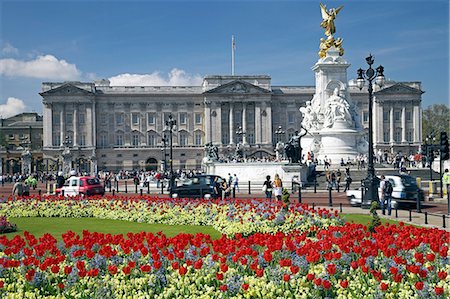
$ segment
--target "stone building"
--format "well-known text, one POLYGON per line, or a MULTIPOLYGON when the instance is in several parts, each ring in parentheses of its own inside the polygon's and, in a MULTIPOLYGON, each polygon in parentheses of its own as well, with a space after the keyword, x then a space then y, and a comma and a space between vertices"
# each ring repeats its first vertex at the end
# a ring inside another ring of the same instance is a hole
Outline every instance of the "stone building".
MULTIPOLYGON (((168 133, 165 129, 165 122, 171 114, 178 123, 173 133, 173 164, 175 169, 184 168, 195 169, 201 167, 205 144, 211 142, 219 147, 220 157, 232 156, 238 145, 243 147, 246 158, 274 155, 274 145, 279 141, 286 142, 299 129, 302 120, 299 108, 313 97, 315 86, 272 86, 270 77, 263 75, 250 76, 205 76, 202 86, 110 86, 108 79, 89 83, 75 82, 53 83, 43 83, 41 95, 43 99, 43 157, 60 164, 62 151, 69 148, 74 167, 81 171, 110 170, 157 169, 164 160, 168 161, 168 146, 164 147, 162 140, 168 133), (280 125, 283 133, 275 134, 280 125)), ((374 148, 393 153, 401 152, 407 154, 418 151, 421 141, 421 82, 387 82, 383 89, 375 89, 374 120, 374 148)), ((349 82, 350 97, 359 110, 362 126, 368 128, 368 96, 367 89, 360 90, 349 82)))
POLYGON ((22 173, 22 156, 27 149, 31 154, 32 160, 30 172, 34 172, 44 169, 43 162, 42 148, 43 132, 43 121, 42 116, 34 112, 30 113, 23 113, 4 119, 0 119, 0 134, 2 140, 0 146, 1 167, 0 172, 5 174, 22 173))

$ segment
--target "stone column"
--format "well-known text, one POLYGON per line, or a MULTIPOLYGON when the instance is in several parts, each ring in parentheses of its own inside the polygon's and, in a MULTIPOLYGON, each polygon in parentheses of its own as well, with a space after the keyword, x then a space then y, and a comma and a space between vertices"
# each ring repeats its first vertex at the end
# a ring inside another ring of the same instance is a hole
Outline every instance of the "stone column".
POLYGON ((390 143, 393 144, 395 142, 394 137, 394 109, 393 104, 391 104, 390 109, 390 143))
POLYGON ((242 116, 242 129, 244 133, 242 138, 243 144, 247 144, 247 140, 246 135, 247 131, 246 114, 246 103, 243 103, 242 116))
POLYGON ((73 146, 77 146, 78 144, 77 138, 78 132, 78 123, 77 119, 78 115, 78 109, 77 104, 74 104, 73 122, 73 139, 72 144, 73 142, 73 146))
MULTIPOLYGON (((92 106, 90 115, 91 115, 92 126, 92 130, 91 135, 88 139, 91 143, 90 144, 91 146, 96 147, 96 108, 96 104, 94 100, 92 102, 92 106)), ((88 123, 89 125, 89 122, 88 123)))
POLYGON ((212 132, 211 127, 211 102, 206 100, 204 101, 205 107, 205 124, 204 128, 205 134, 205 143, 207 143, 211 142, 211 136, 212 132))
POLYGON ((265 122, 264 120, 265 126, 265 132, 263 138, 263 142, 266 144, 272 144, 272 114, 271 107, 269 103, 267 103, 265 110, 266 111, 265 122))
POLYGON ((49 147, 53 146, 53 126, 52 122, 53 122, 52 104, 48 103, 44 103, 43 116, 43 138, 44 136, 43 145, 45 147, 49 147))
POLYGON ((229 115, 229 144, 234 144, 234 129, 233 131, 234 115, 233 104, 234 103, 230 102, 229 115))
POLYGON ((261 134, 262 130, 261 125, 261 110, 260 103, 255 103, 255 125, 254 129, 255 139, 255 144, 261 144, 261 134))
POLYGON ((407 143, 406 136, 406 108, 404 105, 402 108, 402 114, 401 118, 402 126, 402 138, 401 142, 403 143, 407 143))
POLYGON ((421 124, 420 119, 420 107, 418 106, 414 106, 413 109, 413 125, 414 129, 413 140, 414 143, 420 143, 421 139, 420 132, 421 132, 420 128, 421 124))
POLYGON ((60 117, 60 145, 61 147, 64 146, 65 135, 65 131, 64 116, 65 105, 64 104, 61 106, 60 117))
POLYGON ((216 106, 216 113, 214 118, 215 124, 215 131, 213 136, 212 137, 212 142, 216 145, 221 145, 222 143, 222 112, 221 103, 217 103, 216 106))

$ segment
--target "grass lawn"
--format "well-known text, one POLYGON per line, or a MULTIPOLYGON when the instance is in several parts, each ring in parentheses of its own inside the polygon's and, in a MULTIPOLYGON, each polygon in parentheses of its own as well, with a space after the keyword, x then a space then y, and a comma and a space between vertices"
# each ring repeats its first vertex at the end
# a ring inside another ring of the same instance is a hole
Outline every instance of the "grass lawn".
MULTIPOLYGON (((347 222, 351 222, 358 223, 366 225, 371 221, 371 217, 370 215, 358 214, 340 214, 343 219, 347 222)), ((381 218, 381 223, 384 224, 388 223, 391 224, 397 224, 398 226, 399 222, 398 221, 388 220, 390 219, 385 219, 381 218)))
POLYGON ((16 224, 18 228, 17 232, 6 234, 10 238, 17 234, 22 235, 25 230, 37 236, 41 236, 47 233, 52 234, 55 238, 60 239, 62 234, 71 229, 75 233, 81 234, 84 229, 93 232, 97 232, 115 234, 125 234, 129 232, 137 233, 142 231, 156 233, 160 231, 169 237, 182 233, 194 234, 199 233, 209 234, 214 239, 219 239, 222 235, 217 231, 209 226, 170 225, 158 224, 151 224, 134 222, 117 220, 113 220, 90 218, 62 218, 29 217, 13 218, 8 218, 10 222, 16 224))
MULTIPOLYGON (((180 233, 186 233, 193 234, 200 233, 209 234, 214 239, 220 238, 221 234, 210 226, 169 225, 161 224, 153 224, 141 223, 117 220, 113 220, 90 218, 61 218, 31 217, 23 217, 19 218, 9 218, 9 221, 17 225, 19 229, 16 233, 7 233, 8 238, 12 238, 13 236, 18 234, 22 235, 25 230, 39 237, 46 233, 50 233, 58 239, 61 239, 61 235, 70 229, 76 233, 81 234, 84 229, 93 232, 97 232, 115 234, 125 234, 129 232, 137 233, 142 231, 156 233, 160 231, 170 238, 180 233)), ((366 225, 370 222, 371 216, 360 214, 341 214, 344 219, 348 222, 360 223, 366 225)), ((396 221, 381 219, 381 223, 399 224, 396 221)))

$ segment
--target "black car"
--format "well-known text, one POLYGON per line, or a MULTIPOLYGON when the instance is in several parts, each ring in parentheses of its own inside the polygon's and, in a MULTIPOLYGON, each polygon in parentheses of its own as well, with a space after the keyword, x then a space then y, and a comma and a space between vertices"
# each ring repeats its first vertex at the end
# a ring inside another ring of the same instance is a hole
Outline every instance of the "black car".
POLYGON ((186 179, 182 181, 177 181, 172 190, 172 198, 215 198, 218 196, 214 191, 214 187, 216 184, 220 184, 225 180, 219 176, 215 175, 197 175, 193 177, 186 179))

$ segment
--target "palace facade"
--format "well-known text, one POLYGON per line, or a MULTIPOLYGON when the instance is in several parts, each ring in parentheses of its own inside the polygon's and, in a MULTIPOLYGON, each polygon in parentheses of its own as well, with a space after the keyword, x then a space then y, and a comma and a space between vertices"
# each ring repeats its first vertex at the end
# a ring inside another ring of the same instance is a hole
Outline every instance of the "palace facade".
MULTIPOLYGON (((69 149, 74 167, 80 171, 150 169, 158 169, 162 161, 169 160, 169 145, 164 146, 163 138, 169 136, 165 123, 171 115, 178 123, 173 133, 173 169, 187 168, 191 169, 200 168, 205 151, 205 144, 211 142, 218 147, 221 158, 229 156, 236 150, 237 145, 243 146, 246 158, 274 155, 274 145, 279 141, 286 142, 299 130, 302 118, 299 108, 312 98, 315 92, 315 86, 272 86, 270 76, 255 76, 205 76, 202 86, 110 86, 109 81, 105 80, 88 83, 79 82, 43 83, 41 95, 43 99, 43 155, 47 162, 61 164, 63 151, 69 149)), ((421 143, 421 122, 422 116, 421 101, 422 91, 420 82, 387 82, 383 88, 374 90, 374 149, 395 153, 400 152, 407 154, 417 151, 421 143)), ((361 122, 367 131, 368 123, 368 89, 360 90, 350 82, 348 86, 352 100, 358 108, 361 122)))

